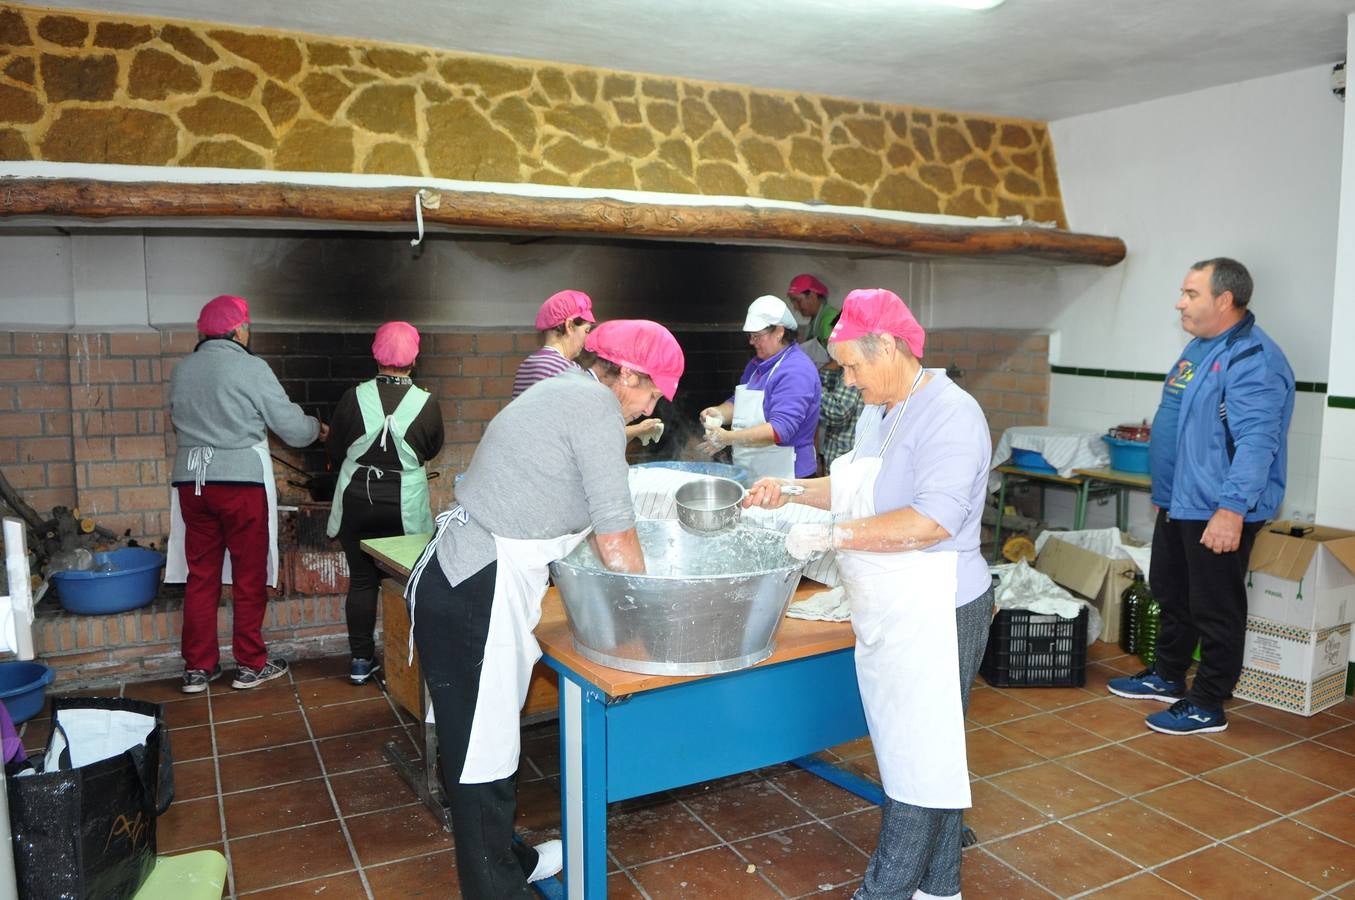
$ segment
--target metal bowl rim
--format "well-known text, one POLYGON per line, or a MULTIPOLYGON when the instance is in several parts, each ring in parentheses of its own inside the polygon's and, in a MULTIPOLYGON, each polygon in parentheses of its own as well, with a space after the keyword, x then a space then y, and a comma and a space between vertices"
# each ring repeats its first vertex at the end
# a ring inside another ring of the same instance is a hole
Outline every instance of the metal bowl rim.
MULTIPOLYGON (((705 576, 695 575, 660 575, 616 572, 610 570, 585 567, 569 562, 562 558, 551 563, 552 568, 558 566, 573 573, 583 573, 656 582, 677 581, 685 582, 743 578, 758 578, 781 573, 783 577, 789 573, 802 570, 805 563, 792 559, 788 564, 767 569, 705 576)), ((779 531, 755 525, 746 525, 747 528, 775 535, 781 535, 779 531)), ((677 519, 639 519, 638 522, 656 522, 661 523, 672 522, 681 526, 677 519)))

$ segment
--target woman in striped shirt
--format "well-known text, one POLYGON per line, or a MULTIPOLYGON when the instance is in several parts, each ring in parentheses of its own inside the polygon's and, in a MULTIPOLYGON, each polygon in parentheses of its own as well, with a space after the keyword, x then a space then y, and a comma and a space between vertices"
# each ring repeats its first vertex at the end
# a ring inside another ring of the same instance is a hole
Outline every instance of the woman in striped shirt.
POLYGON ((574 361, 583 349, 585 340, 595 322, 591 298, 581 291, 565 290, 556 293, 545 301, 536 317, 535 327, 543 335, 543 346, 525 359, 516 372, 512 393, 514 399, 536 382, 568 370, 580 368, 574 361))

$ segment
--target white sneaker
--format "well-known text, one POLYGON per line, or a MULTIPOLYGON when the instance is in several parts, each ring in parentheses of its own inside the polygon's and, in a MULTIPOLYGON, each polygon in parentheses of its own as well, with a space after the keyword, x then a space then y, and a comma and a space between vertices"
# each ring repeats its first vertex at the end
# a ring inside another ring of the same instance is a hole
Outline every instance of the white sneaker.
POLYGON ((531 883, 555 876, 562 870, 563 862, 563 846, 561 840, 555 839, 546 841, 533 847, 538 853, 538 861, 527 881, 531 883))

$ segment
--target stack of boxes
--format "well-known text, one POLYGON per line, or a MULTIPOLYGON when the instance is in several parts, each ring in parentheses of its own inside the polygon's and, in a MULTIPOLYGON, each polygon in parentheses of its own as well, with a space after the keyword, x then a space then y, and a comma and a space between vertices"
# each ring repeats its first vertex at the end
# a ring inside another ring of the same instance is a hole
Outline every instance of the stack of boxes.
POLYGON ((1251 556, 1248 577, 1248 618, 1242 675, 1234 691, 1235 697, 1308 716, 1343 701, 1355 608, 1355 532, 1278 520, 1258 532, 1251 556))

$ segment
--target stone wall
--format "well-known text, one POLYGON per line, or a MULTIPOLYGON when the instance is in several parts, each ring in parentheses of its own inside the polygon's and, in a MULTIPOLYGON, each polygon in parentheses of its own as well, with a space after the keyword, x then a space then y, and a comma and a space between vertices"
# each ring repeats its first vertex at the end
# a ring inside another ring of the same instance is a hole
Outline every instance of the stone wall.
POLYGON ((189 23, 0 5, 0 159, 389 174, 766 198, 958 215, 1017 215, 1065 224, 1052 147, 1045 124, 567 66, 189 23))

